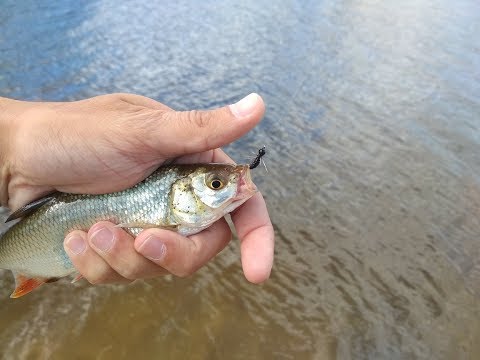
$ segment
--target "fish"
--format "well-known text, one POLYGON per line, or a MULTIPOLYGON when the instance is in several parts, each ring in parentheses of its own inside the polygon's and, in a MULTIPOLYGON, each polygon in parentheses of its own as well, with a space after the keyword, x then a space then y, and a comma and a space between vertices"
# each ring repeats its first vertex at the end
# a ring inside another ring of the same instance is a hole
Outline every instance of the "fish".
POLYGON ((251 178, 249 165, 211 163, 204 164, 167 165, 159 168, 143 181, 126 190, 112 193, 97 195, 62 193, 58 192, 35 201, 12 213, 6 222, 21 219, 0 238, 0 269, 10 269, 15 277, 16 287, 10 297, 17 298, 30 292, 43 284, 77 273, 63 247, 64 237, 73 230, 87 230, 98 221, 111 221, 135 237, 145 228, 161 228, 175 231, 182 235, 187 236, 198 233, 237 208, 250 198, 258 191, 251 178))

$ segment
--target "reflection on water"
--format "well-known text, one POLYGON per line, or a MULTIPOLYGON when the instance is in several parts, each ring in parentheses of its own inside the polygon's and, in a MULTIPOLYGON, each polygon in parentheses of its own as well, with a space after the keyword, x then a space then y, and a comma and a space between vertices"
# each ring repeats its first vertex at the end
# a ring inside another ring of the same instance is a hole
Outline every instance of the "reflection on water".
POLYGON ((266 118, 256 130, 227 149, 239 161, 246 159, 262 144, 267 144, 269 173, 257 168, 254 179, 267 197, 277 236, 276 261, 271 280, 259 287, 247 283, 242 274, 235 242, 206 267, 189 279, 163 278, 126 286, 97 286, 59 281, 14 302, 8 298, 14 284, 6 271, 0 278, 0 348, 6 358, 65 358, 75 352, 78 358, 164 358, 385 359, 428 359, 477 358, 480 354, 480 300, 480 163, 479 150, 480 76, 480 5, 474 1, 366 1, 346 2, 324 1, 284 2, 274 6, 257 2, 181 2, 175 5, 141 0, 121 4, 108 0, 68 2, 49 7, 35 2, 7 3, 0 14, 0 95, 27 99, 72 100, 117 91, 141 93, 179 109, 211 107, 231 102, 253 90, 263 94, 268 106, 266 118))

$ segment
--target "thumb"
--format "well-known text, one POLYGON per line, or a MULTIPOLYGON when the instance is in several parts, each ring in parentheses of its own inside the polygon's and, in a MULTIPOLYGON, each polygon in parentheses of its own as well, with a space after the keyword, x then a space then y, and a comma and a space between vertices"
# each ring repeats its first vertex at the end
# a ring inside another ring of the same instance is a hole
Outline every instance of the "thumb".
POLYGON ((266 107, 262 99, 257 93, 253 93, 234 104, 213 110, 173 111, 167 111, 162 115, 162 127, 157 127, 151 134, 154 147, 160 150, 163 156, 172 157, 201 152, 218 148, 230 143, 239 138, 258 124, 263 116, 266 107))

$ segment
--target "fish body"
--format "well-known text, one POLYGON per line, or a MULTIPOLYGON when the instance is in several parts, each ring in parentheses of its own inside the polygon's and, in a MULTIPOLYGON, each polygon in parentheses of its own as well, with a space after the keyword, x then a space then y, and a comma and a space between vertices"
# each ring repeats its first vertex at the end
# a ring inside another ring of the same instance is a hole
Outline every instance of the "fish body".
POLYGON ((212 164, 197 164, 195 165, 176 165, 161 167, 146 179, 131 188, 119 192, 100 195, 90 195, 58 193, 12 214, 13 218, 26 215, 0 238, 0 268, 12 270, 17 280, 17 289, 12 296, 17 297, 31 291, 30 287, 46 282, 50 279, 64 277, 77 272, 63 248, 64 237, 72 230, 87 230, 98 221, 110 221, 124 228, 134 236, 146 228, 157 227, 173 230, 185 236, 198 233, 245 202, 256 192, 256 187, 251 180, 248 165, 212 164), (22 286, 28 291, 21 290, 22 286))

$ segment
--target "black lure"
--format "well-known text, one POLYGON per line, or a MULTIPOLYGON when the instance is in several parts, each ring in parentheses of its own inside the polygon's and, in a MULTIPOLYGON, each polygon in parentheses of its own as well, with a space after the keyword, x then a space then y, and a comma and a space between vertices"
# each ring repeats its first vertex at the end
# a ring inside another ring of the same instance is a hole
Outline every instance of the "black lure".
POLYGON ((251 163, 250 162, 249 168, 252 169, 256 168, 260 163, 261 159, 266 153, 266 147, 264 146, 260 149, 259 149, 258 153, 251 163))

